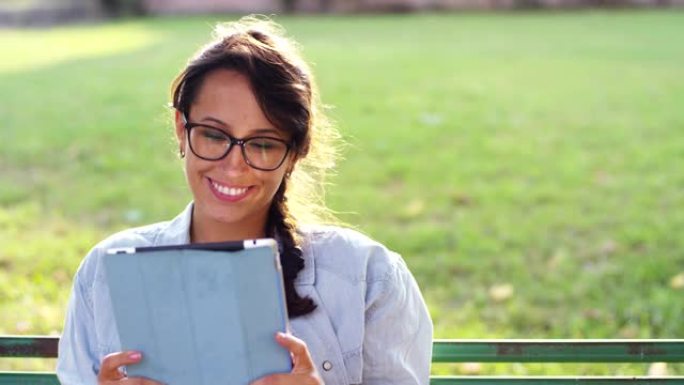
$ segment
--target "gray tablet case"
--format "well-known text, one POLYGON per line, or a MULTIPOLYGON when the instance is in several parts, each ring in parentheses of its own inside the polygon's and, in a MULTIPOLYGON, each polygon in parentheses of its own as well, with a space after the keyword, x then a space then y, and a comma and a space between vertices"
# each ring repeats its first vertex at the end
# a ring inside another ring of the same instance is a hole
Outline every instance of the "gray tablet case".
POLYGON ((116 249, 108 251, 104 262, 115 319, 123 350, 138 350, 144 353, 141 363, 127 367, 127 375, 147 377, 169 385, 245 385, 266 374, 291 371, 290 353, 275 342, 276 331, 287 331, 287 314, 280 265, 275 241, 269 239, 236 243, 116 249))

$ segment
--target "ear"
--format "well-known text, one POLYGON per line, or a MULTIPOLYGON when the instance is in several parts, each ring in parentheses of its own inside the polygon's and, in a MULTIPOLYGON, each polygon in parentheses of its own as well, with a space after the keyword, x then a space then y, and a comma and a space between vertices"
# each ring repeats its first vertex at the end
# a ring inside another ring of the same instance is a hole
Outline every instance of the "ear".
POLYGON ((175 110, 175 115, 174 119, 175 127, 175 133, 181 152, 186 152, 187 145, 186 141, 187 139, 185 126, 185 122, 181 112, 179 110, 175 110))
POLYGON ((288 157, 286 160, 285 167, 286 165, 285 171, 286 169, 286 176, 288 176, 294 171, 298 158, 294 153, 290 153, 289 155, 288 153, 288 157))

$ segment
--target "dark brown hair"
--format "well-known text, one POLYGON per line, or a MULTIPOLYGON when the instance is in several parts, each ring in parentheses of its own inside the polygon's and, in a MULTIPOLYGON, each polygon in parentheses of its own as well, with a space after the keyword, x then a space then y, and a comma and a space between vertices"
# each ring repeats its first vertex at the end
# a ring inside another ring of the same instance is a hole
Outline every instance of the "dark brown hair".
POLYGON ((336 153, 334 143, 339 137, 322 112, 315 84, 310 70, 299 54, 293 42, 283 36, 282 30, 273 22, 265 18, 245 17, 236 22, 219 25, 216 30, 216 39, 199 50, 172 83, 172 106, 188 116, 203 81, 207 74, 214 70, 225 69, 235 70, 249 79, 251 87, 265 116, 278 128, 290 134, 296 159, 296 166, 291 175, 285 177, 274 197, 266 225, 266 235, 279 240, 288 311, 291 318, 311 313, 317 307, 310 298, 300 296, 295 289, 294 282, 298 273, 305 267, 296 226, 299 221, 321 222, 335 220, 324 204, 324 181, 327 171, 333 167, 336 153))

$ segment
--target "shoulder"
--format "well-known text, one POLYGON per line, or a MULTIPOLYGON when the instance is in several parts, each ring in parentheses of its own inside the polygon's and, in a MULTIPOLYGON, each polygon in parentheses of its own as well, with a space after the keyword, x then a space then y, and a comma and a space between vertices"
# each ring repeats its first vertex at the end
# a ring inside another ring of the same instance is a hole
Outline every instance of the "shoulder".
POLYGON ((170 221, 165 221, 144 226, 126 229, 115 233, 109 236, 98 243, 91 249, 82 261, 76 274, 76 279, 84 284, 94 280, 96 275, 100 273, 100 267, 102 258, 109 249, 128 247, 141 247, 157 245, 162 236, 169 228, 170 221))
POLYGON ((144 226, 126 229, 115 233, 109 236, 97 244, 94 249, 106 251, 107 249, 123 247, 140 247, 158 245, 166 232, 169 228, 171 221, 165 221, 144 226))
POLYGON ((189 230, 191 219, 193 205, 191 201, 181 213, 171 220, 159 222, 144 226, 126 229, 115 233, 106 238, 93 247, 83 260, 76 274, 76 281, 87 282, 92 282, 101 271, 100 267, 102 258, 106 253, 108 249, 116 248, 153 246, 189 243, 189 230))
POLYGON ((321 245, 322 244, 351 247, 378 245, 380 244, 368 236, 357 230, 345 227, 326 225, 308 225, 300 227, 299 231, 306 241, 321 245))
POLYGON ((335 226, 306 226, 299 229, 303 239, 303 251, 311 257, 317 271, 321 269, 337 273, 339 275, 347 275, 349 279, 362 280, 368 283, 376 281, 389 280, 396 270, 406 268, 403 260, 399 255, 369 236, 353 229, 335 226))

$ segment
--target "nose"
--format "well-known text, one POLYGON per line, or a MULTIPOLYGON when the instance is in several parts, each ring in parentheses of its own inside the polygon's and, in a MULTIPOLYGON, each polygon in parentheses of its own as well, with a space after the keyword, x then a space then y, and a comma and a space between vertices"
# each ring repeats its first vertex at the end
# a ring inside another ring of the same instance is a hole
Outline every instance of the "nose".
POLYGON ((221 160, 221 167, 227 171, 243 171, 249 167, 245 160, 243 155, 241 146, 238 144, 234 144, 225 158, 221 160))

